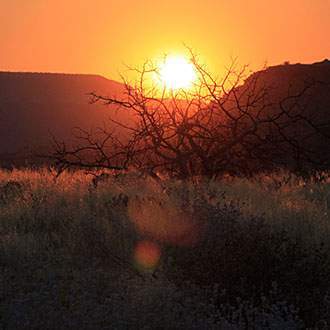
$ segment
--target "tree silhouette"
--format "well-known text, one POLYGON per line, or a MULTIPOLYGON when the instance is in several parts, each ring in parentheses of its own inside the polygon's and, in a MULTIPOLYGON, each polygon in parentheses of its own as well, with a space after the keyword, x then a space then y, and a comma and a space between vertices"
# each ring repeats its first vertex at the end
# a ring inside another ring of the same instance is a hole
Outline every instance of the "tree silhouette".
POLYGON ((127 109, 132 113, 132 124, 109 120, 126 133, 120 135, 101 127, 95 132, 89 132, 77 129, 76 137, 81 142, 74 148, 69 148, 63 143, 56 142, 52 156, 60 172, 68 168, 108 169, 123 170, 133 167, 153 175, 163 171, 174 177, 183 179, 194 176, 218 177, 226 173, 248 176, 258 171, 267 171, 283 166, 288 166, 292 169, 302 169, 307 163, 321 169, 329 164, 317 155, 314 147, 307 142, 318 136, 329 139, 326 128, 330 124, 317 122, 311 116, 304 112, 303 102, 317 82, 306 80, 298 91, 293 92, 289 90, 285 97, 275 101, 270 97, 273 86, 268 86, 261 81, 259 72, 249 77, 248 66, 238 67, 234 59, 223 78, 217 80, 199 61, 197 56, 190 50, 190 60, 195 69, 198 78, 191 89, 168 90, 165 86, 160 89, 156 84, 150 84, 150 75, 159 76, 158 68, 148 61, 141 69, 134 69, 139 77, 133 84, 124 79, 125 93, 119 98, 91 93, 91 103, 102 102, 106 105, 118 105, 118 110, 127 109))

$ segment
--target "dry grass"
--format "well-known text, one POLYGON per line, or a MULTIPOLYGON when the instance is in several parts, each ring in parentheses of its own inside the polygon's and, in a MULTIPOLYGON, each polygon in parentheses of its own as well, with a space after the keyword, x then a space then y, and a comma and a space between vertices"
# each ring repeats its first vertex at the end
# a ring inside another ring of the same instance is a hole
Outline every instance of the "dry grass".
POLYGON ((64 172, 56 181, 53 173, 43 169, 37 171, 29 170, 0 171, 0 194, 7 194, 2 188, 10 182, 17 182, 21 188, 10 193, 0 204, 0 266, 4 271, 1 278, 4 299, 0 309, 8 328, 50 326, 45 318, 29 320, 29 310, 15 317, 15 311, 26 304, 19 299, 29 299, 36 294, 36 302, 44 298, 51 310, 43 311, 51 319, 62 319, 67 328, 73 322, 83 327, 85 301, 95 312, 95 319, 86 319, 88 326, 115 322, 118 328, 128 328, 139 319, 139 328, 152 326, 159 316, 152 308, 166 309, 165 323, 191 328, 195 324, 209 324, 209 328, 240 328, 257 321, 276 329, 272 324, 286 328, 293 324, 315 325, 318 321, 329 322, 328 285, 327 273, 330 269, 330 212, 330 182, 304 181, 294 176, 283 173, 257 177, 252 180, 237 178, 227 178, 220 181, 207 181, 200 179, 198 183, 164 180, 162 185, 133 171, 119 176, 110 176, 93 187, 93 176, 80 172, 64 172), (155 260, 147 270, 139 260, 134 260, 134 249, 139 242, 146 240, 157 244, 162 254, 160 260, 155 260), (51 308, 53 303, 63 308, 76 309, 77 315, 63 311, 59 314, 51 308), (155 306, 148 299, 148 294, 159 300, 155 306), (112 310, 112 315, 105 317, 105 305, 112 310), (197 317, 191 302, 202 313, 197 317), (187 318, 178 317, 179 308, 187 318), (97 300, 109 298, 107 304, 97 300), (201 288, 209 294, 201 295, 201 288), (121 299, 126 300, 128 305, 123 305, 121 299), (243 299, 238 304, 237 296, 243 299), (94 297, 94 290, 100 293, 94 297))

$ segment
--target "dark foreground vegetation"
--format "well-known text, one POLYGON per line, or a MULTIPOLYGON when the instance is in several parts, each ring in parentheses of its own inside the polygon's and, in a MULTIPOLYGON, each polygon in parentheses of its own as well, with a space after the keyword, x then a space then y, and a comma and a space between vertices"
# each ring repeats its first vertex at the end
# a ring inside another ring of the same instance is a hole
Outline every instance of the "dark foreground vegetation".
POLYGON ((132 171, 118 175, 104 175, 98 179, 81 172, 64 173, 55 180, 53 174, 46 170, 32 171, 1 171, 0 176, 0 322, 2 329, 254 329, 327 329, 330 325, 330 258, 329 221, 330 183, 325 173, 316 180, 302 180, 288 172, 256 176, 252 179, 227 177, 220 180, 195 179, 186 181, 163 179, 161 183, 132 171))

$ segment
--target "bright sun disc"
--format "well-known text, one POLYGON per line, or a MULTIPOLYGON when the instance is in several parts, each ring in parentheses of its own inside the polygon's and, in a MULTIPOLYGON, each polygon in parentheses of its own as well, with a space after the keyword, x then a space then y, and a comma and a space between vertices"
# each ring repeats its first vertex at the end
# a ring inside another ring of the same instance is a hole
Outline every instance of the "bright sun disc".
POLYGON ((178 89, 184 89, 189 88, 196 79, 196 73, 194 67, 188 60, 183 57, 177 56, 172 56, 166 58, 164 62, 160 67, 160 78, 165 87, 173 90, 178 89))

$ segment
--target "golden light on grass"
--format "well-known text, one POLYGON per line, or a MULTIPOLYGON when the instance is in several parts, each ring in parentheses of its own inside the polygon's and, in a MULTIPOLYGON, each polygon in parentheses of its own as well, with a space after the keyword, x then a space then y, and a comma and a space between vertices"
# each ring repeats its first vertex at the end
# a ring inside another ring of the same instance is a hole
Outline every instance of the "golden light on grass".
POLYGON ((143 270, 153 270, 158 264, 160 259, 161 253, 159 246, 155 243, 154 242, 145 240, 146 241, 140 241, 136 246, 134 252, 134 260, 138 268, 142 269, 143 270))
POLYGON ((159 77, 162 84, 165 88, 172 90, 185 89, 189 89, 193 84, 197 77, 193 64, 189 62, 189 60, 183 56, 176 55, 172 55, 165 58, 165 60, 159 66, 159 77))

